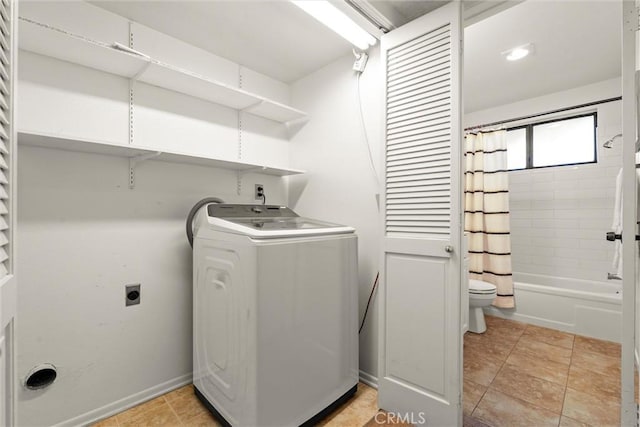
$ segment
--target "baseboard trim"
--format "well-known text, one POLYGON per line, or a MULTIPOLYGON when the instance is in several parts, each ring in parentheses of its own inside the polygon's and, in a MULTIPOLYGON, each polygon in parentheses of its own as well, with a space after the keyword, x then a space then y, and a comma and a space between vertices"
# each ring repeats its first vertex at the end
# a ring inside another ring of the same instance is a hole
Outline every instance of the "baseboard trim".
POLYGON ((575 325, 567 323, 550 320, 534 316, 526 315, 514 312, 509 312, 499 308, 493 307, 488 307, 483 310, 484 313, 489 315, 506 319, 534 325, 566 332, 569 333, 576 334, 575 325))
POLYGON ((131 395, 101 407, 60 423, 54 427, 67 427, 83 425, 88 425, 109 417, 149 400, 192 382, 192 374, 186 374, 131 395))
POLYGON ((359 378, 361 382, 376 389, 378 388, 378 378, 368 373, 361 370, 359 372, 359 378))

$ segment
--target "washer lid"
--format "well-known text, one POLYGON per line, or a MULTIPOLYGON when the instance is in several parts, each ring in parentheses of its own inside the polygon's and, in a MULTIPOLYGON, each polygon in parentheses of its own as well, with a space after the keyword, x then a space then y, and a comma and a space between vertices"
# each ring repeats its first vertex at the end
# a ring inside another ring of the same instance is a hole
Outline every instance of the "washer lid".
POLYGON ((351 227, 335 224, 298 216, 295 212, 286 207, 270 205, 246 205, 212 204, 208 206, 209 223, 219 229, 258 238, 273 238, 353 233, 355 230, 351 227))

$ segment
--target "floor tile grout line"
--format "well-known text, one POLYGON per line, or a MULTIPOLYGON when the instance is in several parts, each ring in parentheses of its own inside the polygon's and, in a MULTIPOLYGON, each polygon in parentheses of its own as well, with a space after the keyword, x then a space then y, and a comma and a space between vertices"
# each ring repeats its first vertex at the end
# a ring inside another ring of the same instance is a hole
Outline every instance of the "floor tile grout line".
MULTIPOLYGON (((501 364, 500 367, 494 376, 489 384, 484 391, 482 395, 478 400, 476 404, 471 412, 472 417, 475 411, 486 394, 489 390, 495 379, 499 374, 506 364, 506 362, 509 357, 514 350, 522 335, 521 333, 520 335, 505 358, 504 359, 501 364)), ((484 420, 479 420, 481 421, 486 424, 484 420)), ((491 425, 487 424, 488 427, 491 427, 491 425)))
MULTIPOLYGON (((558 416, 558 427, 559 427, 562 415, 562 407, 558 416)), ((566 384, 565 384, 563 396, 563 406, 564 404, 564 399, 566 392, 566 384)), ((524 330, 523 333, 518 341, 519 343, 520 341, 520 340, 524 335, 524 330)), ((534 406, 539 407, 538 405, 528 402, 527 402, 534 406)), ((515 397, 511 396, 511 397, 522 401, 522 399, 519 399, 515 397)), ((545 408, 541 408, 547 410, 549 410, 545 408)), ((538 378, 534 376, 533 376, 531 377, 538 378)), ((525 327, 525 331, 528 327, 528 325, 526 329, 525 327)), ((554 411, 550 411, 548 412, 552 412, 554 411)))
POLYGON ((174 391, 170 391, 172 392, 166 393, 163 395, 162 396, 164 400, 165 404, 166 404, 170 407, 169 408, 173 413, 176 417, 180 425, 183 425, 181 418, 179 417, 177 413, 172 406, 170 402, 166 397, 169 394, 173 392, 174 391))
POLYGON ((575 334, 574 337, 572 341, 571 354, 569 360, 569 364, 567 370, 567 376, 564 387, 564 391, 561 409, 560 414, 559 422, 558 426, 560 426, 564 412, 565 403, 567 398, 568 386, 569 378, 571 370, 571 367, 573 363, 573 357, 575 350, 574 345, 575 347, 575 334))
MULTIPOLYGON (((559 420, 560 424, 562 419, 564 415, 564 411, 565 403, 567 396, 569 388, 569 378, 571 370, 574 365, 574 356, 578 350, 576 347, 576 343, 578 340, 579 335, 576 334, 566 333, 572 335, 571 344, 571 348, 567 347, 557 346, 555 347, 563 348, 571 350, 569 361, 569 363, 566 367, 567 374, 566 379, 564 383, 564 389, 562 407, 559 420)), ((604 355, 601 352, 585 350, 589 353, 597 357, 604 355)), ((589 393, 585 391, 584 394, 590 394, 595 397, 601 397, 600 393, 597 395, 589 393)), ((585 351, 584 349, 579 351, 585 351)), ((608 356, 605 353, 604 356, 608 356)), ((550 345, 554 345, 549 343, 548 343, 550 345)), ((599 375, 599 373, 595 373, 599 375)))
MULTIPOLYGON (((540 407, 554 414, 557 418, 558 425, 560 425, 564 416, 564 410, 569 388, 570 375, 574 367, 577 367, 576 362, 576 355, 586 352, 594 357, 599 358, 605 355, 612 359, 612 356, 602 351, 602 347, 594 346, 589 347, 581 345, 581 336, 574 333, 562 331, 568 339, 562 340, 553 340, 553 335, 546 336, 542 335, 535 335, 530 333, 532 329, 535 325, 526 325, 523 329, 508 353, 506 359, 500 360, 499 368, 478 400, 471 413, 471 417, 477 417, 476 411, 490 389, 510 397, 530 404, 536 407, 536 404, 510 395, 495 388, 496 383, 496 379, 508 364, 507 361, 516 350, 516 347, 525 340, 533 340, 551 346, 550 349, 554 347, 563 350, 568 355, 568 363, 562 363, 559 367, 558 372, 564 372, 565 376, 561 382, 551 381, 556 384, 560 389, 562 402, 560 410, 552 410, 540 407), (565 345, 557 345, 563 341, 565 345), (544 339, 549 337, 549 342, 544 339)), ((484 336, 485 341, 479 340, 475 340, 472 342, 480 342, 482 347, 486 343, 495 343, 495 339, 501 339, 497 336, 484 336)), ((589 393, 585 389, 582 393, 589 394, 593 397, 601 397, 600 393, 596 394, 589 393)), ((607 377, 605 373, 593 372, 599 376, 607 377)), ((547 379, 533 375, 534 377, 548 381, 547 379)), ((596 339, 592 339, 596 341, 603 341, 596 339)), ((494 355, 493 360, 497 360, 494 355)))
MULTIPOLYGON (((493 383, 504 367, 508 358, 515 349, 517 345, 520 341, 524 334, 525 327, 522 334, 518 338, 512 349, 507 356, 503 362, 500 368, 492 380, 482 396, 474 408, 473 413, 486 393, 488 392, 490 388, 494 391, 505 395, 511 398, 527 404, 555 414, 555 412, 547 408, 538 405, 515 396, 511 396, 511 395, 495 388, 491 388, 493 383)), ((558 418, 558 427, 561 421, 562 413, 562 408, 558 414, 557 412, 558 418)), ((564 386, 563 401, 564 406, 564 400, 566 393, 566 381, 564 386)), ((567 376, 567 382, 568 380, 568 374, 567 376)), ((572 355, 573 353, 573 347, 572 350, 572 355)), ((543 380, 545 379, 537 378, 543 380)), ((531 377, 538 378, 533 376, 531 377)), ((570 362, 571 364, 571 357, 570 362)))
MULTIPOLYGON (((179 416, 171 404, 166 398, 166 393, 163 397, 165 401, 165 402, 176 417, 179 423, 180 426, 185 425, 182 421, 181 417, 179 416)), ((168 392, 167 394, 169 394, 168 392)))
POLYGON ((555 413, 555 412, 549 409, 543 407, 537 404, 532 403, 523 399, 509 394, 500 390, 493 389, 495 390, 492 390, 510 398, 531 406, 535 407, 537 409, 551 413, 560 417, 563 415, 561 414, 555 413))
POLYGON ((567 350, 572 350, 572 348, 570 348, 552 343, 544 340, 537 337, 536 336, 528 335, 527 337, 531 338, 531 339, 540 343, 544 344, 557 348, 567 350))

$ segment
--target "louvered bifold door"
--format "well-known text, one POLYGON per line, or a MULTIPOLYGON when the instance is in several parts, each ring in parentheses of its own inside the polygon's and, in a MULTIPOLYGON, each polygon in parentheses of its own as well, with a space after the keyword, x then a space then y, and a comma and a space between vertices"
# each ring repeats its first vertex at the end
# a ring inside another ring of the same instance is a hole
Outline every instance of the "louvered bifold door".
POLYGON ((14 338, 14 328, 16 309, 16 282, 14 272, 14 265, 15 217, 16 210, 15 205, 15 165, 16 135, 14 127, 15 98, 14 94, 17 44, 14 36, 16 32, 13 24, 17 15, 15 8, 17 2, 9 0, 0 0, 0 319, 1 323, 0 346, 0 378, 2 382, 0 392, 0 425, 12 426, 16 424, 14 415, 15 411, 14 338))
POLYGON ((412 424, 455 425, 461 423, 461 318, 460 314, 461 240, 461 206, 460 53, 461 49, 460 2, 453 2, 383 36, 381 44, 386 87, 385 95, 385 136, 383 194, 384 221, 382 227, 383 250, 381 263, 379 405, 382 409, 398 414, 412 424))
POLYGON ((11 270, 11 263, 9 256, 10 217, 9 212, 10 204, 8 200, 10 189, 10 155, 12 128, 11 120, 12 114, 10 107, 12 101, 10 88, 12 87, 11 80, 11 52, 10 45, 12 41, 10 32, 11 24, 10 16, 11 10, 9 1, 5 0, 0 3, 0 278, 8 275, 11 270))
POLYGON ((451 69, 451 25, 446 25, 389 51, 387 58, 387 134, 386 157, 386 235, 408 236, 415 235, 448 236, 450 232, 451 170, 451 95, 450 91, 451 69))

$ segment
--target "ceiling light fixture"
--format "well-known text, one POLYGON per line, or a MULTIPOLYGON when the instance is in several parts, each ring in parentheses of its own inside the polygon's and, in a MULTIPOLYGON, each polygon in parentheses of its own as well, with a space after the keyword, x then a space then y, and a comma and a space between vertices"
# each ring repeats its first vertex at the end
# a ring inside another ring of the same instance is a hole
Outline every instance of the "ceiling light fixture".
POLYGON ((376 44, 376 39, 370 34, 358 25, 349 17, 326 0, 290 0, 294 4, 328 27, 361 50, 365 50, 376 44))
POLYGON ((534 51, 534 45, 531 43, 522 45, 502 52, 502 55, 509 61, 516 61, 525 57, 533 53, 534 51))

